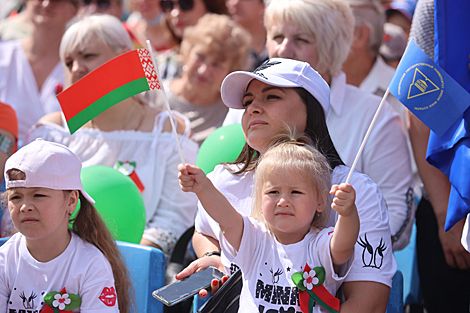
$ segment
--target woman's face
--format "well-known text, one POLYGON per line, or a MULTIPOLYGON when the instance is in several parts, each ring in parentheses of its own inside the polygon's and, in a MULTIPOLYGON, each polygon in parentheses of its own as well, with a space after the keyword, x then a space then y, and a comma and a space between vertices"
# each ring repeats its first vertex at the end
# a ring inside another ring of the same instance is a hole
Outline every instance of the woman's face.
POLYGON ((80 79, 106 62, 121 54, 114 51, 111 47, 99 40, 96 36, 92 35, 85 44, 77 45, 77 47, 71 51, 65 54, 64 59, 65 69, 64 71, 66 84, 70 85, 76 82, 80 79))
POLYGON ((290 88, 275 87, 254 79, 249 85, 242 100, 245 110, 242 119, 242 126, 245 138, 249 146, 263 154, 267 149, 267 144, 272 137, 281 132, 286 124, 300 132, 304 132, 306 127, 307 111, 306 106, 298 94, 294 89, 290 88))
POLYGON ((140 12, 143 18, 149 20, 151 20, 155 18, 161 11, 160 4, 159 6, 159 1, 155 0, 132 0, 132 4, 135 9, 139 12, 140 12))
POLYGON ((316 68, 319 62, 319 58, 314 36, 293 25, 280 23, 276 23, 267 29, 267 40, 266 45, 270 58, 278 57, 292 59, 309 63, 314 69, 318 70, 325 80, 329 81, 328 77, 325 77, 326 72, 316 68))
POLYGON ((193 0, 194 2, 193 9, 185 11, 181 9, 177 1, 173 1, 173 8, 170 12, 166 12, 165 15, 170 27, 177 37, 182 38, 183 36, 184 29, 189 26, 193 26, 197 24, 198 20, 207 13, 206 6, 202 0, 193 0))
POLYGON ((47 25, 52 28, 58 27, 65 28, 67 22, 72 18, 73 18, 77 10, 77 8, 68 0, 30 0, 28 4, 32 6, 32 21, 34 25, 47 25))
POLYGON ((198 44, 193 47, 190 52, 185 63, 185 69, 183 75, 193 86, 203 90, 206 95, 220 93, 220 89, 223 79, 229 74, 230 68, 230 60, 221 61, 219 56, 215 55, 211 52, 203 44, 198 44))

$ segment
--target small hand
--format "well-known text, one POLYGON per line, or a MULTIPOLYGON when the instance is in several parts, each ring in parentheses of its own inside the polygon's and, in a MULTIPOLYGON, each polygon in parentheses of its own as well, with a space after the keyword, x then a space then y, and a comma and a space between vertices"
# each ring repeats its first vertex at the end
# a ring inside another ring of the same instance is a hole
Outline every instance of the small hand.
POLYGON ((331 205, 332 209, 336 211, 340 215, 347 216, 352 212, 356 210, 355 205, 355 189, 349 184, 343 183, 339 185, 334 185, 331 187, 330 194, 335 195, 331 205))
POLYGON ((178 176, 180 184, 181 189, 186 192, 192 192, 196 193, 202 190, 202 185, 206 178, 205 173, 198 166, 186 164, 185 167, 183 164, 179 164, 178 167, 179 172, 178 176))
MULTIPOLYGON (((179 280, 189 276, 196 272, 200 271, 210 266, 215 267, 224 272, 225 270, 223 265, 219 256, 206 256, 193 261, 189 265, 174 277, 179 280)), ((220 282, 216 279, 212 280, 210 289, 209 290, 211 295, 218 291, 220 286, 228 280, 228 276, 224 276, 220 282)), ((203 289, 204 290, 199 291, 199 297, 203 299, 207 296, 207 290, 203 289)))

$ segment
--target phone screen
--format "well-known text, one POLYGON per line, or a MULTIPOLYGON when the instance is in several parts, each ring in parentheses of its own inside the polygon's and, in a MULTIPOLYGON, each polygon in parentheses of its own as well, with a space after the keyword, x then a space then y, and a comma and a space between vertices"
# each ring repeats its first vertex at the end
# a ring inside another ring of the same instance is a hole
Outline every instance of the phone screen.
POLYGON ((199 290, 207 288, 210 286, 211 282, 214 278, 220 280, 225 274, 214 267, 209 267, 201 271, 195 273, 183 280, 177 281, 171 284, 154 291, 152 294, 155 298, 161 301, 165 304, 169 306, 173 305, 190 297, 194 295, 199 292, 199 290))

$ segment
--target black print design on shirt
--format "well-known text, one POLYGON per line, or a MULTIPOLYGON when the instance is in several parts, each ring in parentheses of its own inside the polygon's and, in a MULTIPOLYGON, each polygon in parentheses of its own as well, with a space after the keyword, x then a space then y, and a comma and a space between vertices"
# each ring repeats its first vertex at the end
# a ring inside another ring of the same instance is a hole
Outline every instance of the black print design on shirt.
POLYGON ((364 240, 361 238, 359 238, 358 244, 364 248, 362 255, 363 267, 369 267, 373 268, 380 269, 383 264, 383 253, 387 248, 383 239, 383 236, 380 240, 380 242, 374 250, 373 246, 369 242, 367 238, 367 232, 364 236, 364 240))
POLYGON ((276 269, 278 270, 274 273, 272 268, 271 267, 270 271, 272 275, 272 281, 273 285, 277 283, 279 280, 279 276, 283 274, 283 271, 280 269, 276 269))
POLYGON ((269 59, 266 61, 254 70, 253 73, 267 80, 267 78, 259 71, 261 71, 274 65, 282 63, 279 61, 270 61, 269 59))
POLYGON ((35 291, 32 291, 30 296, 27 299, 23 291, 19 296, 23 301, 23 305, 25 309, 33 309, 34 307, 34 299, 38 296, 33 292, 35 291))

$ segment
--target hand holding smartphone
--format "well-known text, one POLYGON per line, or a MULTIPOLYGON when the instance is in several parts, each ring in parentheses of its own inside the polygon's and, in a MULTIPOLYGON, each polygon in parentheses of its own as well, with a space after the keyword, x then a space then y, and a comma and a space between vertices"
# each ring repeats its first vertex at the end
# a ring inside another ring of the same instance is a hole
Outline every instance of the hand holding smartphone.
POLYGON ((214 267, 209 267, 201 271, 197 272, 186 278, 168 285, 156 290, 151 295, 168 306, 171 306, 180 302, 198 293, 202 289, 210 287, 212 279, 216 279, 221 280, 225 274, 214 267))

